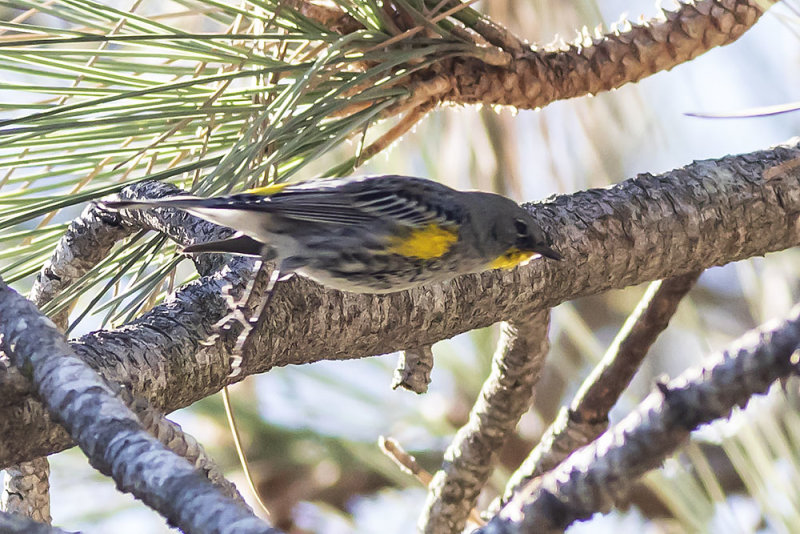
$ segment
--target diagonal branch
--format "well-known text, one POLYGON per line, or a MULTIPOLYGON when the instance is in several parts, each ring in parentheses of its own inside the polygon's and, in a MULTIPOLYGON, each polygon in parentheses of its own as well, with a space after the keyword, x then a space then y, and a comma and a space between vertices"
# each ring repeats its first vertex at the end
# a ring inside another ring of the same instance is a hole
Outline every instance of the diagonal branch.
POLYGON ((250 510, 251 509, 235 486, 225 478, 220 467, 208 454, 200 443, 192 436, 184 432, 178 424, 171 421, 141 398, 132 398, 127 390, 121 389, 119 393, 130 409, 134 412, 144 428, 160 442, 174 452, 187 460, 197 469, 203 472, 206 476, 219 490, 223 494, 250 510))
POLYGON ((575 452, 554 470, 529 483, 478 533, 485 534, 553 533, 562 531, 574 521, 588 518, 596 512, 604 513, 610 510, 616 496, 620 495, 645 472, 658 466, 688 438, 690 431, 705 423, 728 416, 734 407, 744 407, 752 395, 764 393, 775 380, 800 374, 798 351, 800 344, 800 306, 795 306, 787 320, 767 324, 757 331, 751 331, 725 351, 712 357, 704 367, 689 370, 679 377, 659 387, 641 403, 637 409, 591 444, 575 452))
MULTIPOLYGON (((245 355, 244 375, 265 371, 275 366, 364 357, 430 344, 466 331, 510 319, 575 298, 695 271, 795 246, 800 243, 800 168, 789 163, 800 159, 800 150, 795 142, 788 146, 715 160, 699 161, 659 176, 643 175, 608 188, 555 197, 528 207, 552 237, 556 248, 567 258, 562 262, 534 262, 523 268, 462 277, 449 283, 386 296, 353 295, 327 290, 299 277, 277 284, 267 320, 257 328, 245 355)), ((89 334, 72 344, 79 356, 108 377, 123 383, 167 413, 220 390, 227 382, 227 365, 230 347, 221 342, 201 347, 199 340, 207 339, 214 323, 228 312, 220 288, 247 280, 253 264, 237 259, 218 273, 186 285, 168 301, 123 328, 89 334)), ((70 443, 30 397, 9 398, 0 409, 0 466, 63 449, 70 443), (24 446, 7 437, 22 433, 29 437, 24 446)))
MULTIPOLYGON (((120 214, 107 211, 92 203, 71 223, 37 277, 30 292, 31 301, 39 307, 47 303, 105 258, 115 244, 140 229, 152 229, 152 218, 145 213, 124 217, 120 214)), ((125 403, 136 412, 138 418, 154 436, 166 446, 187 459, 204 472, 223 493, 247 506, 235 487, 225 479, 213 460, 208 456, 200 444, 140 398, 134 398, 124 389, 119 393, 128 393, 125 403)), ((2 504, 5 511, 24 514, 38 521, 49 523, 49 463, 45 457, 6 467, 2 504)), ((174 194, 178 191, 175 187, 155 182, 131 185, 125 192, 130 197, 145 196, 151 197, 174 194)), ((54 321, 61 331, 66 329, 69 311, 56 312, 54 321)), ((202 222, 209 228, 201 228, 208 233, 224 234, 228 231, 202 222)), ((157 223, 162 227, 164 221, 176 213, 165 214, 157 223)), ((20 380, 29 391, 30 384, 27 379, 17 374, 20 380)), ((183 226, 173 224, 172 227, 182 230, 183 226)), ((12 365, 7 369, 19 372, 12 365)), ((196 234, 202 235, 201 231, 194 229, 196 234)))
POLYGON ((509 481, 500 504, 505 504, 519 488, 533 479, 554 468, 575 450, 591 442, 608 428, 608 414, 627 387, 656 338, 667 326, 682 299, 694 285, 700 273, 691 272, 673 278, 652 283, 635 310, 623 326, 603 358, 585 380, 568 408, 562 408, 552 425, 545 431, 539 443, 509 481))
POLYGON ((525 51, 505 67, 490 66, 475 58, 458 58, 442 69, 450 76, 452 88, 440 99, 458 103, 475 103, 507 105, 522 109, 537 109, 554 101, 607 91, 674 67, 692 59, 715 47, 733 43, 759 19, 765 6, 773 5, 773 0, 700 0, 681 3, 677 12, 663 12, 662 17, 635 24, 599 37, 584 36, 581 42, 562 48, 544 48, 525 51))
POLYGON ((429 487, 428 499, 420 521, 420 530, 425 533, 461 532, 464 528, 467 518, 490 474, 495 451, 499 450, 516 427, 522 414, 532 405, 535 385, 538 381, 549 347, 547 333, 549 322, 549 310, 543 310, 511 323, 505 323, 493 361, 491 373, 483 385, 466 425, 460 429, 445 453, 443 468, 434 477, 429 487))
MULTIPOLYGON (((77 219, 73 220, 50 258, 42 268, 30 291, 30 299, 38 307, 43 306, 103 259, 116 242, 129 235, 131 229, 120 223, 119 215, 103 212, 93 205, 85 209, 77 219)), ((45 456, 26 462, 7 466, 0 505, 3 511, 24 515, 43 523, 50 523, 49 462, 45 456)), ((62 310, 51 317, 60 331, 67 329, 69 310, 62 310)), ((27 390, 30 385, 21 375, 16 375, 17 382, 23 382, 27 390)), ((19 374, 17 367, 9 366, 5 370, 19 374)))
MULTIPOLYGON (((438 61, 434 66, 421 70, 405 83, 411 92, 407 101, 426 101, 432 96, 439 102, 512 106, 518 109, 538 109, 558 100, 596 94, 614 89, 663 71, 667 71, 714 48, 734 42, 759 20, 764 11, 775 4, 775 0, 691 0, 681 3, 675 12, 662 11, 659 17, 633 24, 627 23, 604 34, 592 36, 585 32, 577 42, 538 47, 528 45, 491 19, 482 18, 466 23, 469 29, 504 53, 490 55, 491 59, 464 55, 438 61), (437 80, 435 93, 430 92, 431 80, 437 80)), ((300 2, 306 15, 339 33, 350 33, 364 28, 342 11, 332 8, 321 10, 312 2, 300 2)), ((406 100, 384 111, 383 116, 392 116, 406 108, 406 100)), ((489 51, 476 43, 475 55, 489 51)))
MULTIPOLYGON (((134 227, 125 223, 119 215, 99 209, 97 205, 89 205, 69 226, 57 245, 51 257, 44 265, 37 276, 29 295, 30 300, 40 307, 49 302, 106 257, 113 246, 133 233, 134 227)), ((51 318, 62 331, 67 329, 68 311, 64 310, 51 318)))
POLYGON ((79 444, 94 467, 103 473, 112 476, 121 490, 130 492, 164 515, 170 523, 188 532, 232 532, 245 528, 249 532, 278 533, 237 502, 221 495, 207 478, 184 459, 174 454, 142 429, 137 418, 114 393, 107 383, 77 357, 51 321, 39 313, 35 306, 0 281, 0 331, 3 349, 15 364, 29 373, 39 396, 43 398, 49 412, 60 421, 79 444))

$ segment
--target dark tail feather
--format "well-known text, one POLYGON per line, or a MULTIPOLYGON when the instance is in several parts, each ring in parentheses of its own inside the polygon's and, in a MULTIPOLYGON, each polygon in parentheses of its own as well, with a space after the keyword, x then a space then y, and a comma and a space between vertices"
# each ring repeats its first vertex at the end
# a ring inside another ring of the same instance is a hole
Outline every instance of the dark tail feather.
POLYGON ((163 207, 169 207, 181 209, 195 207, 206 200, 201 198, 189 196, 175 196, 159 199, 123 200, 100 201, 100 203, 103 207, 115 210, 126 209, 145 209, 163 207))
POLYGON ((265 245, 248 236, 242 234, 238 234, 231 238, 227 239, 196 244, 185 247, 182 252, 187 253, 207 253, 211 252, 218 253, 229 253, 241 255, 263 257, 265 245))
POLYGON ((539 254, 544 257, 559 261, 563 260, 563 256, 548 246, 540 245, 534 250, 539 254))

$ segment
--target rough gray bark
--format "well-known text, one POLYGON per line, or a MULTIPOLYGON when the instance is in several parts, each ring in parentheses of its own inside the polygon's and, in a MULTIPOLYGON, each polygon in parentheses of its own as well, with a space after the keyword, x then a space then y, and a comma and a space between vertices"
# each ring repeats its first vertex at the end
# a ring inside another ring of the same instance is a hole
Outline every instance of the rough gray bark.
POLYGON ((501 66, 493 66, 476 58, 459 58, 433 69, 439 77, 431 81, 429 73, 420 87, 429 88, 437 81, 438 100, 460 103, 482 103, 488 105, 508 105, 520 109, 537 109, 555 101, 608 91, 659 72, 671 69, 702 54, 715 47, 731 43, 744 34, 775 0, 691 0, 682 3, 675 12, 663 12, 662 17, 622 27, 599 37, 586 35, 579 43, 526 49, 515 53, 513 61, 501 66))
POLYGON ((48 411, 61 422, 78 443, 94 467, 104 474, 112 476, 121 490, 130 492, 161 513, 172 524, 190 533, 277 532, 238 503, 221 495, 207 478, 184 459, 176 455, 143 430, 137 418, 115 394, 111 387, 77 357, 51 321, 40 314, 33 304, 0 282, 0 333, 2 337, 2 348, 14 363, 30 376, 37 393, 46 403, 48 411))
POLYGON ((227 480, 218 465, 207 453, 202 445, 192 436, 184 432, 178 424, 171 421, 141 398, 133 399, 128 397, 127 390, 122 390, 122 397, 126 404, 136 415, 145 430, 153 436, 161 443, 172 451, 189 461, 194 467, 202 472, 223 494, 249 510, 251 509, 233 483, 227 480))
POLYGON ((483 385, 468 421, 458 432, 445 453, 442 469, 435 474, 429 486, 428 498, 419 522, 420 530, 427 534, 463 531, 470 510, 476 505, 479 494, 491 474, 494 455, 503 445, 533 401, 534 387, 538 380, 549 348, 548 333, 550 310, 543 310, 511 323, 505 323, 493 360, 491 373, 483 385))
MULTIPOLYGON (((120 218, 124 225, 131 228, 152 230, 164 233, 173 240, 185 246, 201 242, 223 239, 232 235, 232 230, 214 225, 202 219, 188 215, 185 211, 171 209, 157 208, 150 210, 126 210, 122 212, 113 212, 115 216, 120 218)), ((120 192, 119 197, 124 200, 151 199, 177 195, 186 193, 172 185, 159 182, 145 181, 128 186, 120 192)), ((223 256, 219 255, 204 254, 197 257, 198 270, 202 274, 208 274, 221 267, 223 256)))
POLYGON ((0 531, 4 534, 80 534, 80 533, 67 531, 51 526, 47 524, 35 521, 27 517, 13 513, 9 513, 0 511, 0 531))
MULTIPOLYGON (((123 224, 118 215, 98 210, 95 205, 90 205, 70 225, 51 256, 42 268, 31 289, 29 298, 39 309, 103 259, 114 244, 128 236, 132 228, 123 224)), ((49 472, 49 462, 45 456, 7 467, 0 506, 3 511, 29 517, 39 522, 50 523, 49 472)), ((67 327, 69 311, 63 310, 50 317, 62 333, 67 327)), ((31 384, 20 375, 17 379, 27 390, 31 384)), ((12 365, 7 368, 17 370, 12 365)))
POLYGON ((428 345, 420 347, 416 347, 402 351, 399 357, 397 366, 394 373, 391 386, 393 390, 400 387, 419 394, 426 393, 430 383, 432 369, 434 362, 434 358, 431 345, 428 345))
POLYGON ((501 502, 492 506, 495 510, 507 502, 520 487, 536 477, 554 468, 575 450, 589 443, 608 428, 608 414, 629 384, 658 335, 665 329, 682 299, 694 285, 700 273, 691 272, 684 275, 653 283, 617 335, 603 358, 584 381, 568 408, 563 408, 528 457, 508 482, 501 502))
MULTIPOLYGON (((308 363, 324 359, 360 358, 427 344, 575 298, 699 270, 794 246, 800 243, 800 169, 786 164, 800 158, 800 151, 795 140, 791 145, 717 160, 699 161, 659 176, 644 174, 610 188, 555 197, 528 207, 553 238, 555 247, 567 258, 562 262, 536 262, 509 272, 493 271, 410 292, 383 296, 342 294, 297 277, 278 284, 264 323, 259 325, 245 351, 244 373, 236 379, 277 366, 308 363)), ((186 285, 174 297, 124 328, 90 334, 73 343, 75 352, 103 374, 130 387, 134 394, 143 396, 168 413, 218 391, 226 384, 230 345, 220 340, 207 347, 199 343, 209 337, 213 324, 228 311, 220 292, 224 284, 242 284, 253 264, 237 258, 220 273, 186 285)), ((46 417, 40 405, 29 396, 8 399, 0 409, 0 466, 63 449, 71 443, 46 417), (30 437, 24 448, 11 437, 22 433, 30 437)))
POLYGON ((797 349, 800 345, 800 306, 795 306, 786 320, 769 323, 758 330, 747 333, 727 350, 711 357, 705 366, 689 370, 666 384, 662 384, 623 420, 589 445, 575 452, 555 469, 524 486, 510 502, 483 528, 477 531, 481 534, 541 534, 561 532, 574 521, 587 519, 597 512, 608 513, 616 497, 621 497, 642 474, 656 467, 689 437, 690 431, 705 423, 728 416, 734 407, 743 407, 753 395, 765 392, 775 380, 799 374, 800 368, 797 349))
MULTIPOLYGON (((139 320, 112 332, 96 332, 73 342, 72 347, 82 360, 86 361, 106 378, 125 385, 134 395, 143 397, 159 408, 172 411, 179 405, 187 405, 220 389, 227 379, 228 352, 233 346, 233 341, 218 340, 211 346, 204 346, 200 343, 211 336, 215 323, 227 313, 227 306, 222 293, 222 288, 232 284, 243 288, 252 272, 253 261, 236 258, 232 263, 233 269, 227 268, 216 275, 198 282, 188 284, 172 298, 139 320), (186 386, 196 379, 201 388, 209 384, 220 384, 220 387, 190 401, 192 394, 186 386), (181 385, 172 392, 167 393, 171 386, 181 385), (165 394, 174 398, 165 404, 165 394), (180 384, 170 384, 171 380, 181 380, 180 384)), ((20 398, 10 399, 0 409, 10 426, 30 437, 24 444, 10 437, 0 440, 0 459, 9 455, 13 458, 10 463, 31 459, 25 451, 40 455, 60 450, 73 444, 64 430, 53 423, 41 403, 29 393, 20 398)))
MULTIPOLYGON (((164 214, 158 219, 145 212, 122 215, 91 204, 69 226, 50 258, 43 267, 32 286, 29 297, 36 306, 41 307, 79 279, 108 255, 113 246, 138 230, 159 229, 152 226, 153 222, 170 231, 170 238, 190 240, 186 233, 199 236, 219 234, 225 236, 229 231, 195 220, 199 226, 182 225, 185 215, 175 211, 164 214)), ((7 466, 2 499, 2 510, 24 515, 40 522, 49 522, 49 463, 43 456, 32 461, 7 466)), ((204 469, 214 483, 222 487, 226 494, 241 498, 237 491, 218 471, 196 442, 173 427, 168 441, 161 439, 168 446, 180 447, 181 440, 187 440, 186 451, 197 452, 197 456, 188 459, 204 469)), ((180 191, 176 187, 156 182, 147 182, 130 186, 124 193, 129 197, 144 196, 150 198, 176 194, 180 191)), ((13 387, 29 392, 30 384, 13 366, 3 365, 2 370, 13 374, 13 387)), ((50 317, 62 332, 67 329, 68 311, 63 310, 50 317)), ((163 419, 159 424, 151 414, 155 430, 164 431, 171 423, 163 419)), ((7 395, 13 392, 4 388, 7 395)))
POLYGON ((49 524, 52 520, 50 513, 49 482, 50 464, 45 456, 7 467, 3 483, 3 492, 0 504, 2 511, 26 517, 40 523, 49 524))
MULTIPOLYGON (((50 259, 46 262, 37 276, 29 295, 29 299, 40 307, 51 300, 106 257, 111 249, 116 243, 129 236, 135 229, 117 214, 99 209, 96 204, 88 205, 78 218, 73 220, 57 245, 50 259)), ((68 312, 63 311, 50 318, 63 331, 67 329, 68 312)))

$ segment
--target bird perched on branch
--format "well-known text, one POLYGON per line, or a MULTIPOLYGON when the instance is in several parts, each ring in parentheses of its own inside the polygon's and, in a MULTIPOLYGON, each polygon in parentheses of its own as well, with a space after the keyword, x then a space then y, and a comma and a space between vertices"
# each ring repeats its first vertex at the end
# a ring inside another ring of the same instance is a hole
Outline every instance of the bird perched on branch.
POLYGON ((509 269, 540 256, 560 261, 561 255, 551 248, 550 241, 532 215, 510 199, 492 193, 456 190, 426 179, 391 175, 384 176, 337 178, 289 184, 276 184, 229 196, 210 198, 178 196, 149 200, 128 200, 106 201, 104 205, 113 209, 177 208, 219 225, 229 227, 238 233, 228 239, 191 245, 182 250, 187 253, 218 252, 258 256, 266 260, 276 260, 281 274, 298 273, 329 287, 357 293, 388 293, 412 288, 426 283, 444 281, 459 275, 500 268, 509 269))

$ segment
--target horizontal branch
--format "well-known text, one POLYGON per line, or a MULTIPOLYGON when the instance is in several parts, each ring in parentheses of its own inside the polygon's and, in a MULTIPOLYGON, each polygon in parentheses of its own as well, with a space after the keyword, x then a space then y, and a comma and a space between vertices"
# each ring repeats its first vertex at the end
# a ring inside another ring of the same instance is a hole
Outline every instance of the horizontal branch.
POLYGON ((608 512, 616 497, 625 493, 640 475, 657 467, 689 437, 690 431, 705 423, 728 416, 734 407, 744 407, 752 395, 764 393, 774 381, 800 373, 800 368, 797 350, 800 345, 800 306, 795 306, 786 321, 775 321, 745 335, 727 350, 712 357, 704 367, 691 369, 668 383, 662 384, 631 413, 591 444, 575 452, 554 470, 528 483, 484 528, 477 530, 482 534, 496 534, 559 533, 576 520, 587 519, 597 512, 608 512))
MULTIPOLYGON (((596 189, 551 198, 528 206, 565 258, 562 262, 535 261, 522 268, 460 277, 452 282, 385 296, 356 295, 327 290, 298 276, 277 285, 264 323, 257 328, 245 352, 242 377, 278 366, 370 356, 429 344, 506 319, 510 319, 575 298, 700 270, 800 244, 800 168, 787 163, 800 159, 796 140, 793 145, 715 160, 700 161, 661 175, 641 175, 606 189, 596 189)), ((72 345, 77 353, 108 377, 123 383, 167 413, 220 390, 227 382, 228 345, 202 346, 214 323, 228 311, 220 288, 248 275, 237 270, 253 264, 237 259, 222 273, 185 285, 174 297, 125 327, 86 335, 72 345)), ((0 466, 62 449, 70 443, 61 435, 51 434, 52 427, 29 397, 20 397, 0 408, 0 466), (9 437, 23 434, 29 437, 24 445, 9 437)))

